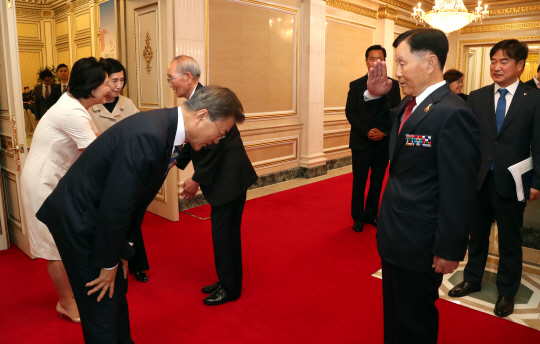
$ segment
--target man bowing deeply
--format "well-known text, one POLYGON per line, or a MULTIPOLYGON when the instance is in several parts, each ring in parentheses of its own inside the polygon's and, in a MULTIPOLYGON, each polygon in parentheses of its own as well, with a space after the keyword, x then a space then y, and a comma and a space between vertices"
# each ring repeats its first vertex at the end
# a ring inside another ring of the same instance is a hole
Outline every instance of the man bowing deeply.
POLYGON ((47 225, 56 243, 68 275, 80 313, 85 343, 134 343, 131 339, 127 299, 127 262, 134 254, 133 247, 128 243, 138 236, 146 209, 158 192, 177 156, 179 146, 188 141, 195 151, 218 142, 223 133, 227 134, 233 125, 244 121, 242 106, 235 94, 229 89, 217 86, 207 86, 178 108, 162 109, 138 113, 123 120, 100 135, 81 155, 68 171, 37 213, 37 218, 47 225), (123 273, 117 273, 119 263, 122 263, 123 273))
POLYGON ((442 31, 434 29, 415 29, 401 34, 393 43, 397 68, 396 75, 406 97, 396 109, 390 110, 385 95, 393 85, 387 77, 385 62, 377 62, 369 73, 365 96, 366 106, 380 121, 395 118, 390 137, 390 159, 389 178, 382 200, 377 237, 378 250, 382 260, 384 324, 385 343, 405 344, 437 343, 438 334, 438 311, 435 305, 444 274, 453 272, 465 255, 480 158, 478 125, 473 114, 459 96, 450 91, 449 85, 443 79, 443 69, 448 51, 448 39, 442 31))

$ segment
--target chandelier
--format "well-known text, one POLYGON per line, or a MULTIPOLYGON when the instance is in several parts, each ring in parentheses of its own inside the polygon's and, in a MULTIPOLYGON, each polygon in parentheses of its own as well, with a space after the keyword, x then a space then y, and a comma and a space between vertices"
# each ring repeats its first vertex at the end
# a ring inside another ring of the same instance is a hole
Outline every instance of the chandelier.
POLYGON ((426 23, 433 27, 441 30, 447 35, 452 32, 460 29, 473 21, 480 21, 488 16, 487 5, 483 7, 481 5, 481 1, 478 1, 478 6, 476 7, 474 12, 469 12, 463 3, 463 0, 435 0, 435 5, 433 6, 432 11, 424 12, 421 8, 421 4, 419 3, 417 8, 414 8, 414 12, 410 16, 418 23, 426 23))

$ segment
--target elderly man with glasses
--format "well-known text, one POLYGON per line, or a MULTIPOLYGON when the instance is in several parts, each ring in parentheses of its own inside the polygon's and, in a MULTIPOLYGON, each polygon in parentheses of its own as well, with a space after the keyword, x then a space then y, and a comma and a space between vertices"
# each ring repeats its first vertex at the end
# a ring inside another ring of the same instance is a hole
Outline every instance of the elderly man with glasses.
MULTIPOLYGON (((189 143, 183 147, 177 159, 177 167, 183 169, 193 160, 194 172, 193 176, 184 182, 184 189, 181 196, 187 199, 194 197, 200 187, 204 196, 211 206, 211 221, 215 263, 218 281, 214 284, 203 287, 202 292, 210 295, 204 298, 203 302, 207 305, 219 305, 239 298, 241 294, 243 276, 241 250, 241 235, 240 231, 243 212, 248 188, 255 183, 258 177, 247 155, 237 126, 235 124, 226 135, 217 128, 220 136, 218 145, 214 144, 197 151, 193 150, 189 143)), ((167 72, 169 86, 174 89, 178 98, 184 98, 188 99, 203 87, 198 81, 201 73, 199 65, 192 57, 182 55, 175 58, 171 63, 167 72)))

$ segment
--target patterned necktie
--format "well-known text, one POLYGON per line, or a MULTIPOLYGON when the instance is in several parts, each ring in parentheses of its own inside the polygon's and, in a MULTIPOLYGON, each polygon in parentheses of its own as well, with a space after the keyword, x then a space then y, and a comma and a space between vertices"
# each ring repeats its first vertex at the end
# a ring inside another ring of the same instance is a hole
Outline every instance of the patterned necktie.
POLYGON ((407 105, 402 118, 398 133, 399 134, 405 122, 410 116, 412 113, 414 106, 416 106, 416 102, 415 97, 412 97, 408 104, 407 105))
POLYGON ((63 85, 63 87, 62 94, 66 92, 67 90, 67 85, 63 85))
POLYGON ((500 129, 501 128, 505 118, 506 108, 506 101, 505 97, 509 90, 501 88, 497 91, 500 93, 500 96, 497 103, 496 114, 497 133, 499 133, 500 129))
POLYGON ((172 154, 170 160, 167 171, 167 174, 171 167, 173 167, 175 164, 176 166, 176 158, 178 157, 180 150, 179 146, 175 146, 172 154))
POLYGON ((48 85, 45 85, 45 97, 43 98, 48 99, 50 94, 49 92, 48 85))

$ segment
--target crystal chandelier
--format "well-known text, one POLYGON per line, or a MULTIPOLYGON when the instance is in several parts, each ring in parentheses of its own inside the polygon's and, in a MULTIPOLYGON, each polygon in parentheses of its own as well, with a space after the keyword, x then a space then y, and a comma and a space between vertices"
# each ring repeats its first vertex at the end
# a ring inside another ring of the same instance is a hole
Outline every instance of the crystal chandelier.
POLYGON ((418 3, 418 8, 414 8, 414 12, 410 16, 418 23, 426 23, 433 27, 441 30, 447 34, 460 29, 473 21, 480 21, 488 16, 487 5, 483 7, 481 5, 481 1, 478 1, 478 6, 476 7, 474 12, 469 12, 464 5, 462 0, 436 0, 432 10, 426 13, 420 8, 422 4, 418 3))

